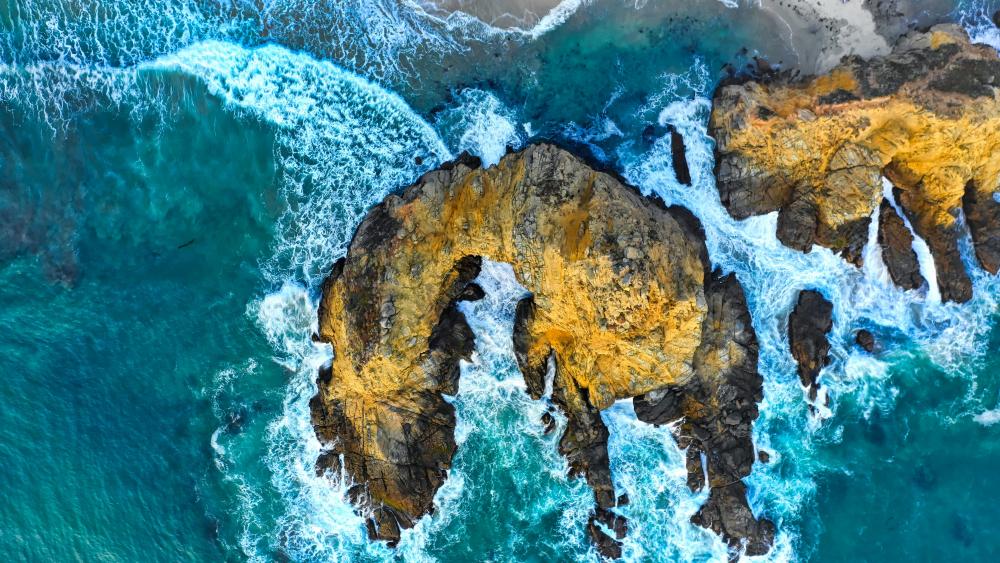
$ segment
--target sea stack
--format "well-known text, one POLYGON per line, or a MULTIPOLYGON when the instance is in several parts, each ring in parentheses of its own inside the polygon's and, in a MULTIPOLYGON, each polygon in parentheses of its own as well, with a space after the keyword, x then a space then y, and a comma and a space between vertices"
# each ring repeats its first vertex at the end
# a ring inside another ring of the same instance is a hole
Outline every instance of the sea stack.
POLYGON ((757 344, 742 287, 735 277, 711 272, 700 222, 688 211, 645 197, 611 174, 594 170, 582 160, 555 146, 540 144, 506 155, 498 165, 484 169, 476 158, 463 157, 423 176, 417 183, 373 208, 358 228, 345 259, 337 263, 324 285, 319 314, 319 338, 334 347, 333 363, 319 374, 318 393, 310 403, 317 437, 328 449, 318 461, 318 469, 344 471, 354 482, 351 499, 368 520, 370 537, 396 542, 403 530, 433 510, 433 495, 444 481, 456 450, 454 408, 443 398, 459 391, 459 359, 470 357, 474 337, 456 303, 483 296, 475 281, 482 259, 510 263, 519 282, 532 293, 518 305, 512 342, 531 397, 542 399, 548 365, 555 365, 551 401, 568 417, 568 424, 559 444, 572 473, 584 477, 595 495, 589 530, 594 544, 605 557, 618 558, 627 529, 611 476, 607 445, 609 434, 599 412, 620 399, 634 397, 638 418, 657 425, 684 419, 676 428, 678 441, 688 449, 688 480, 692 490, 710 486, 712 493, 693 521, 719 533, 734 549, 745 544, 747 554, 765 554, 774 540, 774 525, 750 512, 742 479, 749 474, 756 455, 750 432, 762 397, 762 380, 757 371, 757 344))

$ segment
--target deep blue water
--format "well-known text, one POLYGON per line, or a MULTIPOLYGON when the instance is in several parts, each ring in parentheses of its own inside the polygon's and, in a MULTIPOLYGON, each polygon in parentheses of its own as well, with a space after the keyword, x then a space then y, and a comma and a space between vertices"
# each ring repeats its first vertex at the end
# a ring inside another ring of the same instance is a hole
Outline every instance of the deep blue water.
MULTIPOLYGON (((317 367, 330 353, 310 342, 318 284, 369 205, 464 149, 495 161, 506 147, 545 137, 573 143, 614 166, 641 189, 690 208, 705 222, 713 263, 740 276, 748 294, 761 347, 766 396, 754 438, 773 458, 750 477, 752 506, 779 524, 779 544, 764 560, 865 561, 993 560, 999 551, 1000 491, 992 475, 1000 460, 1000 331, 996 327, 999 282, 974 267, 977 299, 965 306, 943 305, 924 294, 894 290, 873 256, 859 272, 825 250, 802 255, 776 242, 773 216, 734 222, 717 201, 705 124, 718 69, 745 46, 776 59, 789 57, 788 46, 747 5, 733 10, 714 0, 681 3, 587 2, 545 33, 496 30, 466 18, 434 19, 407 2, 372 0, 293 2, 11 0, 0 4, 0 488, 0 555, 14 561, 595 561, 584 532, 591 501, 584 482, 568 479, 553 436, 542 435, 536 422, 543 406, 528 399, 508 346, 512 307, 520 291, 503 265, 490 265, 481 281, 491 295, 467 310, 477 334, 477 361, 465 367, 458 398, 460 448, 434 515, 406 534, 398 552, 370 543, 344 496, 345 484, 318 479, 312 469, 318 451, 306 410, 317 367), (810 417, 787 348, 784 324, 797 291, 817 287, 836 303, 832 364, 822 375, 832 397, 830 412, 810 417), (695 185, 678 186, 670 166, 669 138, 642 141, 648 124, 673 125, 685 136, 695 185), (872 328, 886 349, 872 357, 852 345, 853 331, 872 328)), ((615 485, 631 497, 626 559, 637 561, 724 561, 726 548, 715 536, 687 522, 703 499, 686 491, 683 457, 667 431, 637 423, 627 402, 606 410, 615 485)), ((966 2, 948 16, 999 47, 1000 36, 981 15, 997 4, 966 2)))

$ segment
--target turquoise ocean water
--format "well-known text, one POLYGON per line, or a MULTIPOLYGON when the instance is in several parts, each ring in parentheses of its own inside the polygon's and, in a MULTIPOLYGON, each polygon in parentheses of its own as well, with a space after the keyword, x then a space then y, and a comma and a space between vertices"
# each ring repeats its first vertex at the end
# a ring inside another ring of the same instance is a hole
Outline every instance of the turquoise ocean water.
MULTIPOLYGON (((434 514, 407 533, 397 552, 367 542, 361 521, 345 501, 345 483, 316 478, 312 467, 319 450, 307 417, 315 370, 331 353, 311 343, 318 284, 368 207, 464 149, 495 162, 506 148, 543 138, 572 143, 618 169, 641 189, 692 209, 705 223, 713 263, 738 275, 747 290, 762 351, 766 395, 755 439, 773 458, 750 477, 752 506, 779 524, 778 545, 763 561, 990 561, 999 555, 1000 487, 992 477, 1000 458, 1000 334, 996 326, 1000 284, 973 266, 977 298, 967 305, 941 305, 931 292, 904 293, 893 288, 873 248, 860 272, 824 250, 802 255, 776 242, 773 216, 735 222, 722 209, 713 186, 711 144, 705 132, 711 94, 722 63, 759 52, 779 61, 793 56, 779 35, 747 6, 716 2, 566 1, 559 16, 528 30, 499 30, 462 15, 443 19, 402 0, 251 1, 227 0, 8 0, 0 5, 0 502, 0 556, 15 561, 596 561, 583 532, 591 502, 584 482, 568 479, 554 440, 536 423, 544 406, 527 398, 509 346, 513 305, 522 291, 503 264, 489 264, 480 279, 489 296, 466 309, 478 336, 476 362, 465 365, 457 405, 459 452, 434 514), (789 356, 784 324, 797 291, 819 288, 836 303, 832 364, 823 375, 831 396, 830 410, 810 417, 789 356), (668 123, 685 135, 694 184, 678 186, 671 169, 668 123), (852 345, 853 331, 863 327, 874 331, 885 349, 871 356, 852 345)), ((627 401, 606 411, 615 484, 631 498, 626 558, 633 561, 725 561, 725 547, 715 536, 687 522, 703 499, 686 491, 683 457, 667 430, 637 423, 627 401)), ((940 17, 961 22, 977 38, 1000 48, 1000 36, 983 15, 1000 7, 994 2, 961 2, 940 17)))

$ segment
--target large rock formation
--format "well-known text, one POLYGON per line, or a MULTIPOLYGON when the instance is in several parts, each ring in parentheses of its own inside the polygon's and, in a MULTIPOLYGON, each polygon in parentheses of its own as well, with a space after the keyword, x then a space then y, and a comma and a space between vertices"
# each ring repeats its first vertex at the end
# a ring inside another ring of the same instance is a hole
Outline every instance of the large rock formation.
POLYGON ((621 398, 636 397, 636 416, 657 425, 684 419, 677 436, 689 450, 689 483, 699 489, 707 472, 712 493, 695 521, 722 534, 734 547, 745 541, 749 553, 764 553, 773 541, 774 525, 751 514, 741 479, 749 474, 755 454, 750 432, 762 394, 762 381, 757 371, 757 345, 741 286, 735 278, 710 273, 701 225, 689 212, 645 198, 611 175, 595 171, 571 154, 550 145, 537 145, 507 156, 496 166, 484 170, 475 159, 462 158, 422 177, 415 185, 375 207, 359 227, 346 258, 338 263, 324 285, 319 315, 320 338, 334 346, 334 362, 319 375, 319 391, 310 406, 318 438, 328 449, 318 462, 320 470, 344 470, 353 481, 352 499, 368 518, 370 537, 397 541, 401 531, 432 510, 434 493, 442 484, 455 452, 455 410, 443 397, 458 392, 459 362, 473 351, 473 335, 456 303, 483 296, 474 282, 483 258, 510 263, 519 281, 532 295, 517 306, 513 343, 530 395, 542 399, 549 380, 552 400, 569 418, 560 446, 573 474, 582 474, 594 491, 595 508, 588 530, 604 555, 617 558, 628 525, 617 512, 607 450, 608 431, 599 412, 621 398))
MULTIPOLYGON (((765 82, 726 83, 717 90, 709 130, 717 141, 717 180, 722 201, 734 217, 740 218, 778 211, 778 237, 788 246, 808 252, 814 244, 826 246, 859 265, 871 218, 883 200, 882 176, 888 178, 899 191, 899 203, 919 236, 927 241, 935 261, 942 298, 961 302, 971 298, 971 283, 959 256, 960 212, 964 209, 981 265, 995 274, 1000 265, 1000 206, 993 197, 1000 181, 1000 61, 995 50, 987 46, 971 44, 964 31, 950 24, 901 37, 889 56, 867 60, 849 56, 827 75, 802 79, 787 74, 773 75, 765 82)), ((916 283, 911 266, 896 279, 906 288, 916 283)))
POLYGON ((820 293, 814 290, 800 291, 796 305, 789 317, 788 326, 788 333, 792 355, 797 364, 797 369, 801 384, 808 390, 810 400, 816 400, 820 384, 817 379, 821 371, 830 362, 829 353, 831 347, 827 336, 832 328, 833 305, 820 293))

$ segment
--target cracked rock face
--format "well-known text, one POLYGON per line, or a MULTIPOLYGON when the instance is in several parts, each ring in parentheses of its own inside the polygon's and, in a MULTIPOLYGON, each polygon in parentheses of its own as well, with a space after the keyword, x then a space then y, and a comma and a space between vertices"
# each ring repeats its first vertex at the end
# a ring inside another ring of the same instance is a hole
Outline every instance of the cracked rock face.
POLYGON ((356 484, 349 494, 367 519, 370 537, 394 542, 422 516, 433 510, 433 496, 445 479, 455 452, 455 411, 443 396, 458 393, 461 359, 471 356, 474 336, 456 304, 484 295, 475 282, 483 258, 510 263, 519 282, 532 293, 517 306, 512 343, 530 395, 542 399, 547 371, 553 366, 551 400, 569 420, 559 444, 572 473, 584 477, 594 492, 594 508, 588 530, 597 548, 607 557, 618 557, 629 525, 615 508, 626 501, 614 491, 607 449, 609 432, 599 413, 619 399, 635 397, 638 418, 659 425, 685 418, 677 437, 689 451, 689 482, 694 489, 711 486, 710 498, 694 521, 723 535, 733 547, 745 542, 753 552, 764 553, 773 541, 774 525, 751 514, 742 482, 757 455, 749 434, 763 390, 757 368, 757 343, 739 281, 709 272, 703 232, 693 214, 646 198, 611 175, 597 171, 564 150, 548 145, 535 145, 504 157, 498 165, 484 170, 475 159, 464 157, 422 177, 415 185, 375 206, 359 227, 345 259, 338 263, 325 283, 319 313, 319 338, 334 347, 333 363, 321 372, 311 405, 314 428, 325 449, 317 470, 343 471, 356 484))
MULTIPOLYGON (((870 220, 883 201, 882 177, 888 178, 898 191, 898 200, 918 236, 926 240, 934 258, 943 299, 960 302, 972 298, 971 282, 959 255, 958 242, 964 231, 958 218, 964 210, 981 265, 994 274, 1000 266, 1000 206, 993 197, 1000 181, 1000 59, 991 47, 971 44, 963 29, 947 24, 901 37, 889 55, 868 60, 850 56, 826 75, 805 78, 773 73, 767 81, 724 85, 716 91, 709 129, 717 144, 716 176, 722 202, 736 219, 778 211, 778 238, 788 246, 807 252, 817 243, 843 255, 846 260, 860 265, 870 220)), ((902 287, 911 288, 918 282, 902 246, 899 267, 892 276, 902 287)), ((903 242, 897 229, 882 239, 903 242)))

